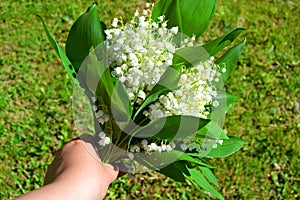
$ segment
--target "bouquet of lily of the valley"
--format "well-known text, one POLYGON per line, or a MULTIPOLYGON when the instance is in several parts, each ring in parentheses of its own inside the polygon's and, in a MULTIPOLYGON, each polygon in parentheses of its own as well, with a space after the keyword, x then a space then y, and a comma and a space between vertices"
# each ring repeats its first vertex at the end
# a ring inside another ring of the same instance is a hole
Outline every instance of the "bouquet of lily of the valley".
POLYGON ((230 44, 245 29, 237 28, 226 34, 209 42, 200 45, 196 43, 210 23, 216 8, 217 0, 161 0, 156 4, 146 3, 146 9, 140 12, 136 11, 130 23, 124 23, 121 18, 114 18, 110 27, 104 24, 99 18, 95 5, 93 5, 75 21, 70 31, 66 44, 66 55, 44 25, 49 40, 64 64, 69 75, 75 81, 73 99, 75 123, 82 138, 88 138, 93 143, 102 161, 114 164, 121 164, 127 172, 136 173, 146 169, 154 170, 181 182, 189 182, 197 188, 202 188, 215 197, 222 199, 222 195, 214 188, 219 186, 217 180, 213 174, 207 159, 226 157, 241 148, 244 142, 236 137, 226 135, 222 128, 225 114, 237 101, 236 96, 224 91, 223 83, 229 77, 246 41, 244 41, 230 48, 222 55, 217 54, 230 44))

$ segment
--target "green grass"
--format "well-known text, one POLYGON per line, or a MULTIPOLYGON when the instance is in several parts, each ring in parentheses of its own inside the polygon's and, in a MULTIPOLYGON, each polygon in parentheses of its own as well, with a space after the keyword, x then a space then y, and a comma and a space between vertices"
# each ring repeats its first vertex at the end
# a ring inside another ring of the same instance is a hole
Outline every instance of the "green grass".
MULTIPOLYGON (((216 167, 215 172, 219 180, 222 194, 228 199, 300 199, 300 138, 300 97, 300 48, 299 41, 300 29, 299 20, 300 4, 298 0, 290 1, 273 0, 273 1, 220 0, 214 21, 204 35, 204 41, 214 38, 238 26, 248 28, 243 36, 247 38, 247 43, 237 67, 226 84, 226 89, 240 98, 240 103, 227 115, 225 127, 229 134, 242 137, 247 143, 239 152, 225 159, 217 159, 210 162, 216 167)), ((1 45, 0 58, 0 143, 0 199, 10 199, 41 186, 46 169, 55 151, 71 138, 77 136, 73 126, 71 106, 72 84, 58 58, 46 39, 41 23, 31 12, 35 12, 44 16, 46 23, 62 46, 65 42, 72 23, 92 2, 64 0, 54 3, 48 0, 40 1, 11 1, 5 0, 0 2, 0 41, 1 45)), ((186 184, 180 184, 155 173, 149 174, 138 174, 134 177, 124 177, 113 183, 106 199, 196 199, 205 198, 204 194, 195 190, 186 184)), ((113 17, 122 15, 127 21, 136 9, 143 7, 144 1, 127 0, 105 1, 97 1, 102 20, 108 23, 113 17)))

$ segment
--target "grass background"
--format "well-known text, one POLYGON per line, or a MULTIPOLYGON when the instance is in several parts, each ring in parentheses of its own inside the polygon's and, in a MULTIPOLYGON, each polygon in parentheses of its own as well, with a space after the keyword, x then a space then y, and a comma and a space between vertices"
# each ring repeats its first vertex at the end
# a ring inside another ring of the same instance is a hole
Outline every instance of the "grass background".
MULTIPOLYGON (((237 135, 244 139, 247 143, 239 152, 225 159, 212 160, 221 187, 220 191, 226 199, 300 199, 300 107, 300 65, 299 22, 300 4, 299 0, 288 1, 278 0, 263 1, 255 0, 219 0, 215 18, 203 37, 203 41, 215 38, 236 27, 243 27, 248 29, 239 39, 247 38, 247 42, 237 67, 226 84, 228 90, 240 98, 240 103, 227 115, 225 128, 230 135, 237 135)), ((14 1, 2 0, 0 4, 0 112, 0 199, 10 199, 41 186, 47 166, 51 161, 53 154, 66 142, 77 135, 73 127, 71 106, 72 84, 58 58, 46 39, 41 23, 31 12, 35 12, 44 16, 46 23, 59 42, 63 46, 72 23, 93 1, 64 0, 60 1, 38 0, 20 0, 14 1)), ((207 199, 205 193, 196 191, 187 184, 180 184, 155 173, 140 174, 135 177, 123 177, 113 183, 107 195, 107 199, 207 199)), ((127 0, 126 2, 119 0, 98 0, 99 15, 108 24, 112 18, 121 15, 127 21, 135 10, 144 6, 145 0, 127 0)))

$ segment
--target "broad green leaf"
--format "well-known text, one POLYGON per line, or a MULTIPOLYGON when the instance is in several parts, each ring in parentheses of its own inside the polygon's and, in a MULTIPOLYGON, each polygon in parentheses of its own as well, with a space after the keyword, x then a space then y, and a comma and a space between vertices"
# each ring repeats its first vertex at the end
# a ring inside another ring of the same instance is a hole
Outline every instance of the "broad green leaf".
POLYGON ((113 117, 114 115, 114 120, 118 122, 127 122, 130 120, 132 113, 132 107, 129 96, 126 89, 123 84, 119 81, 117 81, 114 87, 114 88, 111 99, 112 111, 113 117))
POLYGON ((217 108, 213 109, 211 113, 208 116, 208 118, 215 122, 219 121, 222 117, 224 117, 227 112, 239 101, 237 97, 232 94, 228 92, 222 91, 217 91, 217 96, 213 99, 216 100, 219 102, 219 106, 217 108))
POLYGON ((174 162, 167 166, 158 170, 158 171, 166 176, 171 178, 175 180, 176 181, 182 182, 186 182, 184 173, 187 174, 189 173, 186 166, 186 162, 180 161, 176 161, 178 162, 174 162))
POLYGON ((54 37, 53 36, 49 31, 47 28, 45 23, 43 19, 40 15, 36 14, 37 18, 38 16, 42 22, 44 29, 46 33, 48 39, 51 45, 55 50, 57 54, 61 60, 69 76, 70 77, 71 77, 75 84, 81 85, 79 84, 81 83, 77 80, 76 76, 76 72, 72 64, 62 49, 58 44, 54 37))
POLYGON ((246 30, 242 28, 238 28, 214 40, 203 45, 188 47, 181 48, 179 49, 174 53, 173 64, 182 63, 187 67, 190 67, 198 65, 199 63, 207 60, 212 56, 213 56, 225 47, 229 45, 241 32, 246 30))
POLYGON ((209 165, 205 162, 203 161, 198 157, 193 157, 185 153, 181 153, 179 158, 178 159, 178 160, 187 161, 191 163, 193 163, 203 166, 210 168, 214 168, 213 167, 209 165))
POLYGON ((158 91, 149 95, 138 109, 135 114, 133 119, 135 119, 140 113, 143 109, 151 103, 156 101, 159 97, 161 95, 168 93, 170 90, 166 88, 164 89, 158 90, 158 91))
MULTIPOLYGON (((85 84, 88 89, 94 94, 95 94, 99 83, 101 78, 105 78, 107 77, 102 77, 106 67, 105 68, 104 63, 100 63, 97 59, 97 57, 95 54, 95 52, 90 52, 87 56, 84 63, 82 63, 81 67, 77 73, 77 76, 81 83, 85 84)), ((113 86, 111 81, 109 81, 110 79, 107 80, 110 82, 106 83, 111 85, 111 87, 113 86)))
POLYGON ((182 63, 178 63, 178 64, 167 67, 166 71, 164 73, 160 78, 160 79, 157 84, 153 87, 150 93, 146 98, 145 100, 136 112, 134 119, 138 116, 138 115, 146 106, 155 101, 159 98, 160 95, 162 95, 166 94, 171 91, 172 91, 177 88, 177 85, 180 78, 181 72, 183 65, 182 63))
POLYGON ((103 24, 100 20, 98 14, 95 3, 88 8, 86 12, 79 17, 72 26, 67 39, 66 46, 66 53, 68 57, 74 66, 76 71, 78 71, 81 65, 81 64, 89 53, 90 49, 95 47, 99 44, 105 40, 104 28, 105 28, 103 24))
POLYGON ((155 160, 161 160, 158 162, 163 163, 170 163, 175 161, 185 161, 191 163, 193 163, 202 166, 210 168, 214 168, 213 167, 209 165, 198 157, 193 157, 184 152, 176 150, 172 150, 168 152, 161 152, 163 153, 155 152, 153 153, 155 157, 155 160))
POLYGON ((152 19, 158 20, 158 16, 159 17, 163 15, 165 14, 163 13, 167 13, 174 2, 174 0, 160 0, 155 6, 152 11, 152 19))
POLYGON ((183 174, 180 170, 181 169, 178 169, 174 163, 172 163, 166 167, 163 168, 158 171, 159 172, 162 174, 163 174, 168 177, 174 179, 176 181, 181 182, 185 182, 186 180, 185 181, 185 176, 183 174))
POLYGON ((110 73, 110 70, 107 63, 107 59, 105 55, 104 46, 103 48, 101 44, 96 48, 94 52, 90 52, 78 72, 78 76, 82 82, 86 81, 86 84, 90 91, 93 92, 98 99, 104 101, 103 103, 106 105, 116 121, 119 122, 127 122, 130 118, 132 109, 127 92, 124 86, 118 81, 114 83, 110 73), (97 52, 101 49, 104 51, 101 51, 102 60, 98 61, 97 52))
POLYGON ((215 63, 220 66, 220 68, 221 72, 223 68, 226 68, 226 72, 224 73, 220 72, 222 73, 222 79, 224 83, 228 78, 233 70, 235 65, 236 65, 238 59, 241 54, 243 48, 246 42, 246 39, 244 39, 244 41, 228 50, 222 57, 218 59, 215 63))
MULTIPOLYGON (((140 153, 135 153, 134 156, 134 160, 153 170, 158 170, 167 166, 171 163, 177 162, 179 157, 183 154, 183 152, 172 150, 173 151, 165 152, 161 152, 155 151, 150 154, 140 153)), ((186 161, 181 161, 184 162, 186 161)))
POLYGON ((114 85, 112 79, 108 65, 105 57, 101 60, 99 61, 95 52, 96 51, 94 51, 87 54, 85 61, 78 72, 78 76, 82 82, 86 83, 86 84, 91 91, 92 92, 97 96, 95 97, 103 98, 103 99, 107 105, 110 105, 110 100, 114 89, 114 85))
POLYGON ((158 91, 167 89, 170 91, 172 91, 177 88, 178 83, 180 78, 182 69, 183 67, 183 63, 176 63, 171 66, 167 67, 167 68, 163 74, 160 78, 160 79, 157 83, 152 89, 150 93, 151 94, 158 92, 158 91))
POLYGON ((190 163, 194 163, 201 166, 206 167, 213 168, 199 158, 194 158, 190 156, 183 152, 175 150, 171 150, 173 151, 165 152, 153 152, 150 154, 146 154, 146 156, 143 152, 142 154, 136 153, 134 156, 135 161, 136 161, 142 164, 150 169, 155 170, 165 175, 178 181, 184 182, 185 180, 183 174, 189 174, 189 173, 186 168, 186 165, 190 163))
POLYGON ((210 193, 214 196, 218 198, 223 200, 224 199, 222 195, 213 187, 209 184, 209 183, 204 177, 201 172, 194 168, 189 168, 189 167, 187 168, 190 174, 190 176, 185 174, 186 178, 192 182, 195 186, 203 188, 205 190, 210 193))
POLYGON ((199 138, 203 138, 207 137, 213 139, 218 139, 220 140, 229 139, 227 135, 226 135, 222 129, 216 122, 212 121, 210 121, 207 125, 199 130, 196 135, 195 138, 196 140, 199 136, 199 138))
POLYGON ((168 28, 174 27, 178 27, 180 32, 190 37, 194 35, 198 38, 206 29, 209 25, 214 15, 216 8, 217 0, 160 0, 156 5, 153 10, 152 14, 152 18, 154 21, 158 21, 158 17, 163 15, 168 21, 168 28))
POLYGON ((218 180, 217 179, 213 173, 209 168, 205 167, 200 167, 200 169, 208 180, 212 183, 219 188, 218 180))
POLYGON ((184 64, 187 68, 190 67, 196 66, 197 65, 201 62, 208 60, 211 56, 208 53, 203 47, 199 45, 199 46, 186 47, 178 49, 174 54, 173 61, 172 59, 173 64, 177 64, 180 63, 184 64))
POLYGON ((203 45, 202 46, 207 52, 210 56, 213 56, 225 47, 232 43, 235 39, 235 38, 239 36, 239 34, 245 30, 244 28, 236 28, 230 32, 218 38, 203 45))
POLYGON ((161 16, 164 16, 167 21, 168 19, 168 28, 170 28, 174 26, 177 26, 179 29, 181 33, 182 31, 182 21, 180 9, 179 2, 178 0, 160 0, 155 6, 152 11, 152 19, 155 21, 159 21, 159 19, 157 19, 161 16), (172 19, 172 22, 173 26, 170 25, 172 19))
POLYGON ((207 156, 218 158, 221 158, 226 157, 234 153, 240 149, 245 143, 242 139, 238 138, 239 137, 230 136, 228 140, 223 140, 223 144, 222 145, 218 145, 217 148, 213 149, 209 152, 207 156))
POLYGON ((210 120, 195 117, 191 116, 167 116, 169 117, 164 117, 155 119, 145 126, 140 128, 132 134, 136 137, 144 138, 148 138, 151 137, 155 138, 170 141, 174 139, 184 138, 192 135, 201 128, 205 126, 209 121, 210 120))

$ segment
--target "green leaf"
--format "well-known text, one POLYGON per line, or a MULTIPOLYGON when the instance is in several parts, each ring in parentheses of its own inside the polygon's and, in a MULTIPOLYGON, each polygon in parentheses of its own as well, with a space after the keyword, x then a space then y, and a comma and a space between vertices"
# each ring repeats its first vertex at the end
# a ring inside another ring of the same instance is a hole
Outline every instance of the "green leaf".
MULTIPOLYGON (((210 168, 214 168, 210 165, 209 165, 198 157, 193 157, 184 152, 176 150, 172 150, 168 152, 153 152, 152 155, 154 155, 155 159, 155 160, 159 160, 158 162, 163 164, 168 163, 174 162, 175 160, 178 161, 184 161, 189 163, 193 163, 199 165, 210 168)), ((154 160, 153 158, 152 160, 154 160)))
MULTIPOLYGON (((165 16, 166 18, 164 19, 168 20, 168 23, 170 23, 170 19, 172 19, 173 23, 178 25, 174 25, 174 26, 178 26, 179 30, 182 31, 182 24, 179 7, 179 4, 177 0, 160 0, 155 6, 152 11, 152 18, 153 20, 158 22, 159 20, 158 18, 161 16, 165 16)), ((168 28, 173 27, 168 24, 168 25, 168 28)))
POLYGON ((88 53, 85 60, 85 61, 78 72, 78 76, 82 82, 86 84, 90 90, 92 92, 98 97, 104 98, 105 103, 107 103, 107 105, 110 105, 110 100, 114 89, 114 85, 107 62, 107 61, 104 50, 103 53, 104 55, 102 60, 99 61, 95 51, 88 53))
POLYGON ((200 169, 208 180, 212 183, 219 188, 218 180, 217 179, 213 173, 209 168, 205 167, 200 167, 200 169))
POLYGON ((199 136, 199 138, 203 138, 207 137, 209 138, 222 140, 226 139, 230 139, 228 137, 222 129, 216 122, 212 121, 210 121, 207 125, 199 130, 196 135, 195 138, 196 140, 199 136))
MULTIPOLYGON (((209 168, 213 168, 212 166, 207 164, 207 163, 203 161, 198 157, 193 157, 185 153, 179 152, 181 153, 179 159, 178 157, 178 161, 187 161, 191 163, 194 163, 198 165, 204 166, 209 168)), ((173 151, 175 151, 174 149, 173 151)))
POLYGON ((135 119, 140 113, 143 109, 151 103, 155 101, 160 97, 158 96, 168 93, 170 90, 166 88, 164 89, 162 89, 154 93, 153 93, 146 97, 145 101, 143 102, 136 112, 133 119, 135 119))
POLYGON ((160 79, 157 83, 153 88, 150 93, 151 94, 155 93, 159 91, 167 89, 170 91, 172 91, 177 88, 178 83, 180 78, 182 69, 183 67, 183 63, 176 63, 178 64, 173 64, 173 65, 168 67, 160 78, 160 79))
POLYGON ((117 81, 114 88, 111 99, 112 104, 112 113, 114 117, 114 120, 118 122, 126 122, 126 123, 131 119, 132 111, 132 107, 129 96, 126 89, 123 84, 119 81, 117 81))
POLYGON ((135 132, 132 134, 136 137, 145 138, 153 137, 154 138, 161 139, 169 141, 173 140, 174 138, 178 139, 179 138, 184 138, 193 134, 201 128, 205 126, 209 121, 210 120, 195 117, 193 116, 167 116, 169 117, 164 117, 155 119, 145 126, 140 128, 135 132))
POLYGON ((62 49, 58 44, 54 37, 53 36, 49 31, 47 28, 45 23, 43 19, 40 15, 36 14, 37 18, 38 16, 42 22, 44 29, 46 33, 48 39, 51 45, 55 50, 57 54, 61 60, 69 76, 70 77, 71 77, 75 84, 81 85, 79 84, 81 83, 77 80, 76 76, 76 72, 72 64, 62 49))
POLYGON ((178 64, 167 67, 166 71, 164 73, 160 78, 160 79, 157 84, 153 87, 150 93, 146 98, 145 100, 136 112, 134 119, 135 119, 142 110, 148 105, 153 102, 157 100, 160 95, 163 95, 168 93, 168 92, 172 91, 177 88, 177 84, 178 84, 180 78, 181 72, 183 65, 182 63, 178 63, 178 64))
POLYGON ((184 153, 182 152, 174 150, 166 152, 161 152, 155 151, 150 154, 140 153, 135 153, 134 156, 134 160, 142 164, 150 169, 154 170, 158 170, 167 166, 171 164, 172 163, 177 162, 179 157, 184 153))
POLYGON ((190 174, 191 175, 186 175, 185 173, 186 178, 193 183, 193 185, 197 186, 198 188, 200 187, 202 188, 213 195, 214 196, 218 198, 223 200, 224 199, 222 195, 213 187, 209 184, 209 183, 204 177, 201 172, 194 168, 189 168, 189 167, 187 168, 190 174))
POLYGON ((179 64, 180 63, 184 64, 187 68, 190 67, 192 67, 197 65, 201 62, 208 60, 211 57, 207 52, 202 46, 193 46, 191 47, 186 47, 178 49, 174 54, 173 60, 171 61, 175 64, 179 64))
POLYGON ((203 45, 202 46, 207 52, 210 56, 213 56, 225 47, 232 43, 235 39, 235 38, 239 36, 239 34, 245 30, 247 29, 241 28, 236 28, 230 32, 218 38, 203 45))
POLYGON ((173 179, 176 181, 182 182, 186 182, 184 173, 187 174, 189 173, 186 166, 186 162, 181 161, 177 161, 165 167, 158 170, 158 172, 164 174, 164 175, 173 179))
POLYGON ((194 163, 201 166, 212 168, 212 167, 205 162, 198 158, 194 158, 190 156, 183 152, 175 150, 172 150, 168 152, 153 152, 150 154, 140 154, 138 153, 134 155, 134 159, 138 162, 142 164, 150 169, 155 170, 163 174, 176 180, 182 182, 186 182, 182 173, 189 174, 189 173, 186 168, 186 166, 190 163, 194 163))
POLYGON ((80 68, 81 64, 89 53, 90 49, 93 47, 95 48, 96 46, 105 40, 104 27, 103 22, 100 21, 97 10, 95 4, 94 4, 88 8, 86 12, 79 17, 72 26, 67 39, 66 46, 66 53, 68 57, 77 71, 80 68))
POLYGON ((219 106, 217 108, 213 109, 211 113, 208 116, 209 119, 216 122, 223 118, 228 111, 239 101, 237 97, 232 94, 228 92, 222 91, 217 91, 217 96, 213 98, 219 102, 219 106))
POLYGON ((230 136, 229 139, 225 140, 223 140, 223 144, 222 145, 218 145, 217 148, 213 149, 209 152, 207 156, 218 158, 221 158, 226 157, 238 151, 245 143, 242 139, 238 138, 239 137, 230 136))
POLYGON ((246 30, 242 28, 238 28, 214 40, 203 45, 188 47, 181 48, 179 49, 174 53, 173 64, 183 63, 186 67, 190 67, 198 65, 199 63, 207 60, 212 56, 213 56, 225 47, 232 43, 232 42, 241 32, 246 30))
POLYGON ((106 44, 101 44, 92 52, 90 52, 78 72, 78 76, 82 83, 86 81, 85 83, 90 91, 100 100, 100 98, 108 108, 110 112, 113 116, 116 122, 128 122, 130 118, 132 110, 131 104, 128 96, 127 91, 123 85, 119 81, 113 82, 107 62, 106 54, 104 48, 106 44), (100 56, 96 57, 99 53, 102 58, 99 62, 98 59, 100 56))
POLYGON ((178 27, 180 32, 190 37, 194 35, 198 38, 206 29, 209 25, 214 15, 216 8, 217 0, 160 0, 156 5, 153 10, 152 14, 152 18, 154 21, 158 21, 158 17, 164 15, 168 21, 168 28, 174 27, 178 27))
POLYGON ((238 96, 237 98, 235 95, 234 95, 228 92, 219 92, 218 96, 217 94, 216 100, 219 100, 220 102, 220 98, 224 99, 225 97, 226 101, 226 112, 227 112, 238 102, 239 102, 238 96))
POLYGON ((226 68, 226 73, 222 73, 222 79, 224 83, 228 78, 233 70, 233 69, 236 64, 238 59, 241 54, 243 48, 246 42, 246 39, 244 39, 244 41, 228 50, 222 57, 218 59, 215 63, 220 66, 220 70, 223 70, 221 69, 226 68))

